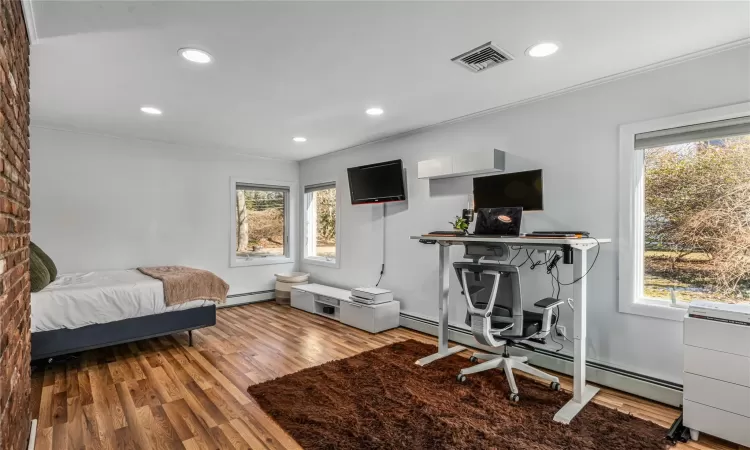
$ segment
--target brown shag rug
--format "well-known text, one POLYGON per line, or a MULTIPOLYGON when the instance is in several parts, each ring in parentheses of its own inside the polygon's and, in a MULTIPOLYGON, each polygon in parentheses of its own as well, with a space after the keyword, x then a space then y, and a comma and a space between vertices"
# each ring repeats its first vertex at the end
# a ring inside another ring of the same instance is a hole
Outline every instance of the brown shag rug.
POLYGON ((524 377, 516 376, 521 398, 519 404, 508 401, 509 388, 503 373, 497 370, 471 375, 463 385, 455 379, 460 369, 471 365, 467 358, 454 355, 421 367, 414 364, 417 359, 435 352, 435 346, 409 340, 340 360, 331 362, 250 387, 248 391, 268 414, 272 417, 305 449, 437 449, 631 450, 667 448, 666 430, 654 424, 591 402, 568 426, 553 422, 553 416, 571 397, 569 393, 552 391, 546 386, 524 377))

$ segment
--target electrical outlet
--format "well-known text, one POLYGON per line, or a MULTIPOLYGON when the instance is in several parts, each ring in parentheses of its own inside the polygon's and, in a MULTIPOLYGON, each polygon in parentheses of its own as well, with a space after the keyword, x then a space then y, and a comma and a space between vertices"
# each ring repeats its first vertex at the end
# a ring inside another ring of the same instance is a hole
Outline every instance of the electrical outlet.
POLYGON ((565 326, 558 325, 556 328, 557 335, 560 337, 566 337, 566 328, 565 326))

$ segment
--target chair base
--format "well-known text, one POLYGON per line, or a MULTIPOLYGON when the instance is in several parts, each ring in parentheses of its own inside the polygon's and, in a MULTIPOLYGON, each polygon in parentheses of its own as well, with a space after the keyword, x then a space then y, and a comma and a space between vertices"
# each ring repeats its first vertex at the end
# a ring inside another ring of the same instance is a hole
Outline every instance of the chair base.
POLYGON ((527 364, 528 358, 517 356, 506 356, 494 354, 474 353, 473 359, 486 361, 471 367, 467 368, 461 370, 458 376, 459 381, 463 381, 467 375, 494 369, 503 369, 510 386, 512 400, 517 401, 519 392, 515 380, 513 373, 513 369, 523 372, 550 382, 550 387, 555 390, 560 390, 559 379, 527 364))

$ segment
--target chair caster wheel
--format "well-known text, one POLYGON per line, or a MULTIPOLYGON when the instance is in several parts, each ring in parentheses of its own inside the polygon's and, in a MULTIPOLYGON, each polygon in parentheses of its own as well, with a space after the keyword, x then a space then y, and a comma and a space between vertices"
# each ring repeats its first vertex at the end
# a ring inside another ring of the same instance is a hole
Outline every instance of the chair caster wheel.
POLYGON ((550 385, 550 389, 554 391, 560 391, 561 389, 560 383, 556 382, 552 382, 550 385))
POLYGON ((475 356, 471 356, 469 359, 469 360, 471 363, 475 363, 479 361, 478 360, 475 356))
POLYGON ((516 403, 519 402, 520 398, 518 394, 511 393, 509 396, 509 398, 512 402, 516 403))
POLYGON ((466 375, 462 374, 459 374, 457 377, 457 381, 461 383, 464 383, 467 379, 466 375))

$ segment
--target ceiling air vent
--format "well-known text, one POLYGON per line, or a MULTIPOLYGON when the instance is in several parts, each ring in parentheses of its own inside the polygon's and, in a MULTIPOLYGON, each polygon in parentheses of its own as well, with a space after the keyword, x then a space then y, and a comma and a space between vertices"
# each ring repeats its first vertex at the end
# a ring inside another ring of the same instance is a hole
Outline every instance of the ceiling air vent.
POLYGON ((492 43, 493 42, 489 42, 458 56, 452 59, 452 61, 462 66, 475 73, 491 68, 497 65, 514 59, 512 56, 492 43))

